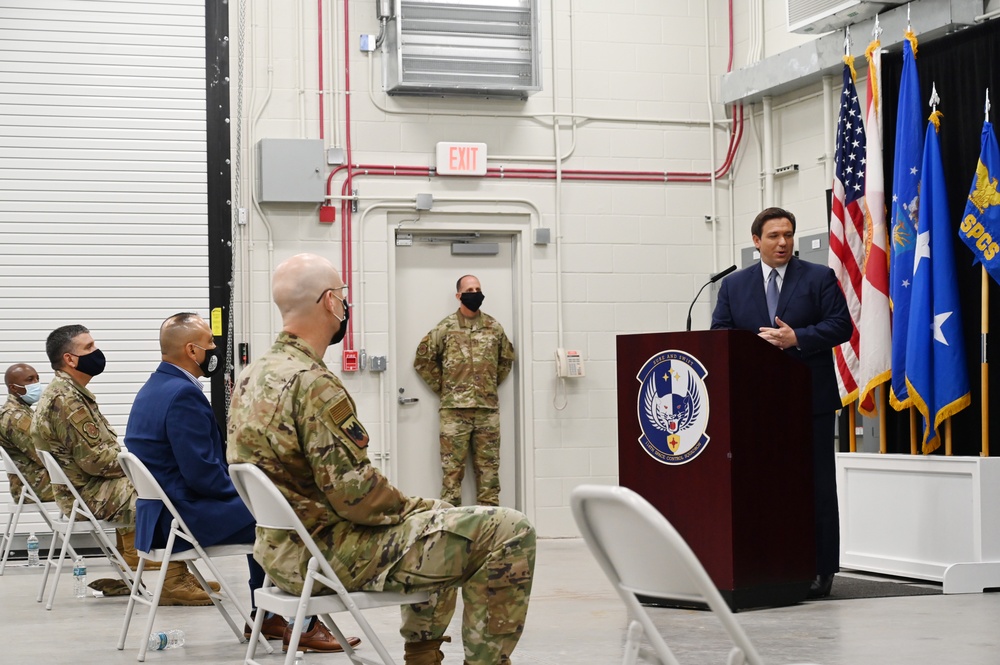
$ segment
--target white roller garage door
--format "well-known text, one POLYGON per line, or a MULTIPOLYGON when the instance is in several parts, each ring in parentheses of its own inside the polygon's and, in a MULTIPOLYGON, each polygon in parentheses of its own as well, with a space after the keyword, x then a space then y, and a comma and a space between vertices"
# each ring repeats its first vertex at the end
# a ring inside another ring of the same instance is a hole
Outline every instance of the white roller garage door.
MULTIPOLYGON (((61 324, 80 323, 90 328, 109 365, 90 385, 106 415, 121 437, 133 397, 158 362, 157 327, 165 317, 179 311, 196 311, 207 317, 209 298, 207 239, 205 0, 171 0, 157 3, 128 0, 0 0, 0 351, 0 372, 14 362, 28 362, 38 369, 45 384, 53 377, 43 349, 46 335, 61 324)), ((5 479, 0 488, 0 518, 9 500, 5 479)))

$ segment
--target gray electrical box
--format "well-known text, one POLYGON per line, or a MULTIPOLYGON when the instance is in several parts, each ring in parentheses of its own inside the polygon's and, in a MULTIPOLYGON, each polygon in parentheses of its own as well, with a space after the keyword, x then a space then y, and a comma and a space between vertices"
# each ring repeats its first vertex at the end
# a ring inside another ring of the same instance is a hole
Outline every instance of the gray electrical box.
POLYGON ((257 189, 258 201, 262 203, 320 203, 325 200, 326 174, 326 165, 323 141, 316 139, 261 139, 257 144, 257 189))
MULTIPOLYGON (((821 233, 812 235, 795 238, 795 255, 802 260, 822 265, 828 265, 829 243, 829 233, 821 233)), ((740 258, 740 267, 745 268, 760 260, 760 253, 754 246, 742 248, 740 258)))
POLYGON ((797 256, 803 260, 822 265, 828 265, 829 257, 829 233, 821 233, 797 238, 796 239, 795 247, 797 256))

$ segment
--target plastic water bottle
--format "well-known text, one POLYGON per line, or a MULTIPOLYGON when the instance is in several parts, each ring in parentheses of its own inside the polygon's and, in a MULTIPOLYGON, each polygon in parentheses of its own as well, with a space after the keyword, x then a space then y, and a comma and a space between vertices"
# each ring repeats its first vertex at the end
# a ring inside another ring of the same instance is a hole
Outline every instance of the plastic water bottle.
POLYGON ((39 552, 40 546, 39 541, 34 532, 31 532, 26 542, 27 552, 27 565, 30 567, 37 567, 41 565, 39 558, 39 552))
POLYGON ((78 598, 85 598, 87 593, 86 575, 87 571, 86 564, 82 556, 78 555, 75 560, 74 564, 73 573, 74 595, 78 598))
POLYGON ((294 661, 294 665, 304 665, 304 651, 296 651, 294 661))
POLYGON ((185 637, 183 631, 179 630, 170 630, 166 631, 155 632, 150 635, 148 642, 148 650, 159 650, 170 649, 183 646, 185 642, 185 637))

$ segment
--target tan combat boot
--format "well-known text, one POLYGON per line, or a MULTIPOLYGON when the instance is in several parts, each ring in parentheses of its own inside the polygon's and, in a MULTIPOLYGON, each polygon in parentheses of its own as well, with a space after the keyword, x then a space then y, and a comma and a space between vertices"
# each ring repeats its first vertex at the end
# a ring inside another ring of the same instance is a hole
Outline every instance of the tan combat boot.
POLYGON ((159 602, 159 606, 206 606, 212 604, 212 600, 188 571, 184 563, 178 562, 171 562, 168 567, 159 602))
MULTIPOLYGON (((138 565, 139 559, 135 546, 135 532, 134 529, 123 534, 116 529, 116 544, 120 554, 126 563, 132 571, 136 570, 138 565)), ((160 566, 159 562, 147 561, 143 571, 152 571, 159 570, 160 566)))
MULTIPOLYGON (((117 545, 120 553, 125 561, 134 572, 137 568, 139 559, 134 543, 135 539, 135 531, 133 530, 123 534, 116 531, 117 537, 117 545)), ((159 571, 162 563, 153 561, 147 560, 144 569, 144 573, 148 571, 159 571)), ((187 572, 187 567, 179 563, 184 569, 184 573, 190 577, 195 588, 200 590, 201 588, 194 577, 187 572)), ((217 581, 208 581, 209 586, 214 592, 218 592, 222 588, 217 581)))
POLYGON ((443 642, 450 642, 451 638, 446 636, 438 640, 430 640, 419 642, 408 642, 404 644, 404 661, 405 665, 437 665, 443 662, 444 654, 440 651, 440 647, 443 642))

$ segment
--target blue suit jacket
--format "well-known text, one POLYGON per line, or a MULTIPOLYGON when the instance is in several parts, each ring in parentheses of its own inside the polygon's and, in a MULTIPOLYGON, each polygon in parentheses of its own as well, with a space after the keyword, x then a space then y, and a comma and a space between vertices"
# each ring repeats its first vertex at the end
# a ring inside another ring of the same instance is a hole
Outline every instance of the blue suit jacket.
MULTIPOLYGON (((255 522, 236 491, 229 476, 221 433, 210 403, 203 393, 180 368, 163 361, 136 395, 129 417, 124 441, 125 447, 143 462, 160 484, 202 546, 215 545, 255 522)), ((157 501, 139 500, 136 512, 136 546, 140 549, 165 546, 171 520, 169 512, 157 501)), ((190 549, 179 545, 175 550, 190 549)))
MULTIPOLYGON (((852 326, 845 298, 833 272, 830 268, 791 257, 786 270, 775 316, 794 328, 799 346, 785 350, 788 354, 805 362, 812 370, 813 413, 836 411, 842 406, 835 374, 832 348, 851 339, 852 326)), ((768 317, 761 263, 735 272, 723 280, 712 320, 712 329, 742 329, 757 333, 760 327, 773 327, 768 317)))

